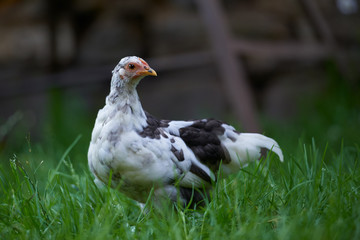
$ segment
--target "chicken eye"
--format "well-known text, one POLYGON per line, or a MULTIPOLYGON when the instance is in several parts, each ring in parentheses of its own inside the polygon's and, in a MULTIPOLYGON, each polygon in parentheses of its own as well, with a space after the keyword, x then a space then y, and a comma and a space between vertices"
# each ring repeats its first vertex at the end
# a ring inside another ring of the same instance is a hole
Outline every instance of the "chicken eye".
POLYGON ((129 64, 128 67, 130 69, 134 69, 135 67, 135 65, 131 64, 129 64))

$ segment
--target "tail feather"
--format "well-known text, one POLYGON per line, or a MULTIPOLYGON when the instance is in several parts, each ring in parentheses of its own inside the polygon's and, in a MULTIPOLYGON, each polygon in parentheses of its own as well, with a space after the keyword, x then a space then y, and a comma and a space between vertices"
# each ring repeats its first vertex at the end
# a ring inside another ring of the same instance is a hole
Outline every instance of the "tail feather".
POLYGON ((253 144, 257 149, 264 148, 265 148, 277 154, 279 158, 280 161, 283 162, 283 158, 284 159, 282 151, 278 143, 273 139, 260 134, 250 133, 243 133, 238 137, 242 137, 246 139, 243 139, 250 144, 253 144))
POLYGON ((261 149, 264 148, 273 152, 278 155, 280 161, 283 162, 284 159, 282 151, 279 146, 277 142, 271 138, 265 136, 260 134, 254 133, 241 133, 236 136, 236 140, 234 141, 229 140, 223 141, 223 145, 229 154, 231 160, 229 164, 223 166, 223 170, 228 173, 232 173, 236 172, 239 168, 244 167, 249 163, 255 161, 259 159, 261 155, 261 149))

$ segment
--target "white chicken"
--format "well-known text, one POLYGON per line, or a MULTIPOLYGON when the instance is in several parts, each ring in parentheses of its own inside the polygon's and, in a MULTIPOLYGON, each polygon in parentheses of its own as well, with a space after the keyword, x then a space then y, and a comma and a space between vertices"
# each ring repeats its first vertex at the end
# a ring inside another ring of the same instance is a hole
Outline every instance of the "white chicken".
POLYGON ((107 97, 105 106, 98 112, 88 152, 88 163, 91 171, 95 176, 97 180, 107 184, 111 175, 111 186, 117 188, 126 195, 142 203, 146 201, 153 187, 153 198, 157 200, 167 198, 174 202, 179 201, 184 205, 191 205, 200 204, 207 197, 212 186, 212 182, 217 180, 215 176, 221 163, 222 176, 234 173, 251 162, 259 159, 261 147, 275 152, 283 162, 283 154, 276 141, 260 134, 250 133, 239 133, 231 126, 215 119, 206 119, 186 121, 179 121, 159 120, 143 110, 136 89, 139 82, 144 76, 157 76, 156 72, 141 58, 133 56, 123 58, 113 71, 110 93, 107 97))

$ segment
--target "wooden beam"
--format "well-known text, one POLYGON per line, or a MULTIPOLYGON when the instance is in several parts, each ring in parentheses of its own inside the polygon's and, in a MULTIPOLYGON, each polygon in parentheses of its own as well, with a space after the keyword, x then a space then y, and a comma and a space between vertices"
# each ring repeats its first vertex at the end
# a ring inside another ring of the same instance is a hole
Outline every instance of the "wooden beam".
POLYGON ((207 65, 213 62, 213 57, 212 52, 208 51, 195 51, 195 52, 179 54, 170 56, 158 57, 154 58, 146 59, 149 64, 155 68, 160 71, 172 71, 182 69, 198 67, 202 66, 207 65))
POLYGON ((233 48, 238 54, 250 57, 256 56, 254 57, 268 58, 273 61, 286 60, 294 60, 298 61, 311 60, 319 60, 327 58, 331 55, 331 50, 327 46, 319 44, 313 44, 294 42, 277 42, 255 41, 241 40, 237 40, 233 42, 233 48))

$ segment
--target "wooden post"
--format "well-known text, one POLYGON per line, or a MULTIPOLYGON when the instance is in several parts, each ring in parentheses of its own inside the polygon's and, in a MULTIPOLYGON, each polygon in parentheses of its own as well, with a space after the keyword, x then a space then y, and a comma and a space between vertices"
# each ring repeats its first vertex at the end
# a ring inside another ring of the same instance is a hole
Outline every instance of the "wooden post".
POLYGON ((232 47, 233 45, 232 38, 225 19, 225 15, 220 5, 218 0, 196 0, 200 12, 209 35, 216 63, 219 70, 221 79, 223 80, 228 98, 232 108, 235 112, 236 116, 241 122, 244 130, 254 132, 259 132, 260 128, 256 114, 255 106, 252 92, 249 86, 246 76, 244 68, 241 62, 237 57, 235 52, 232 47))

